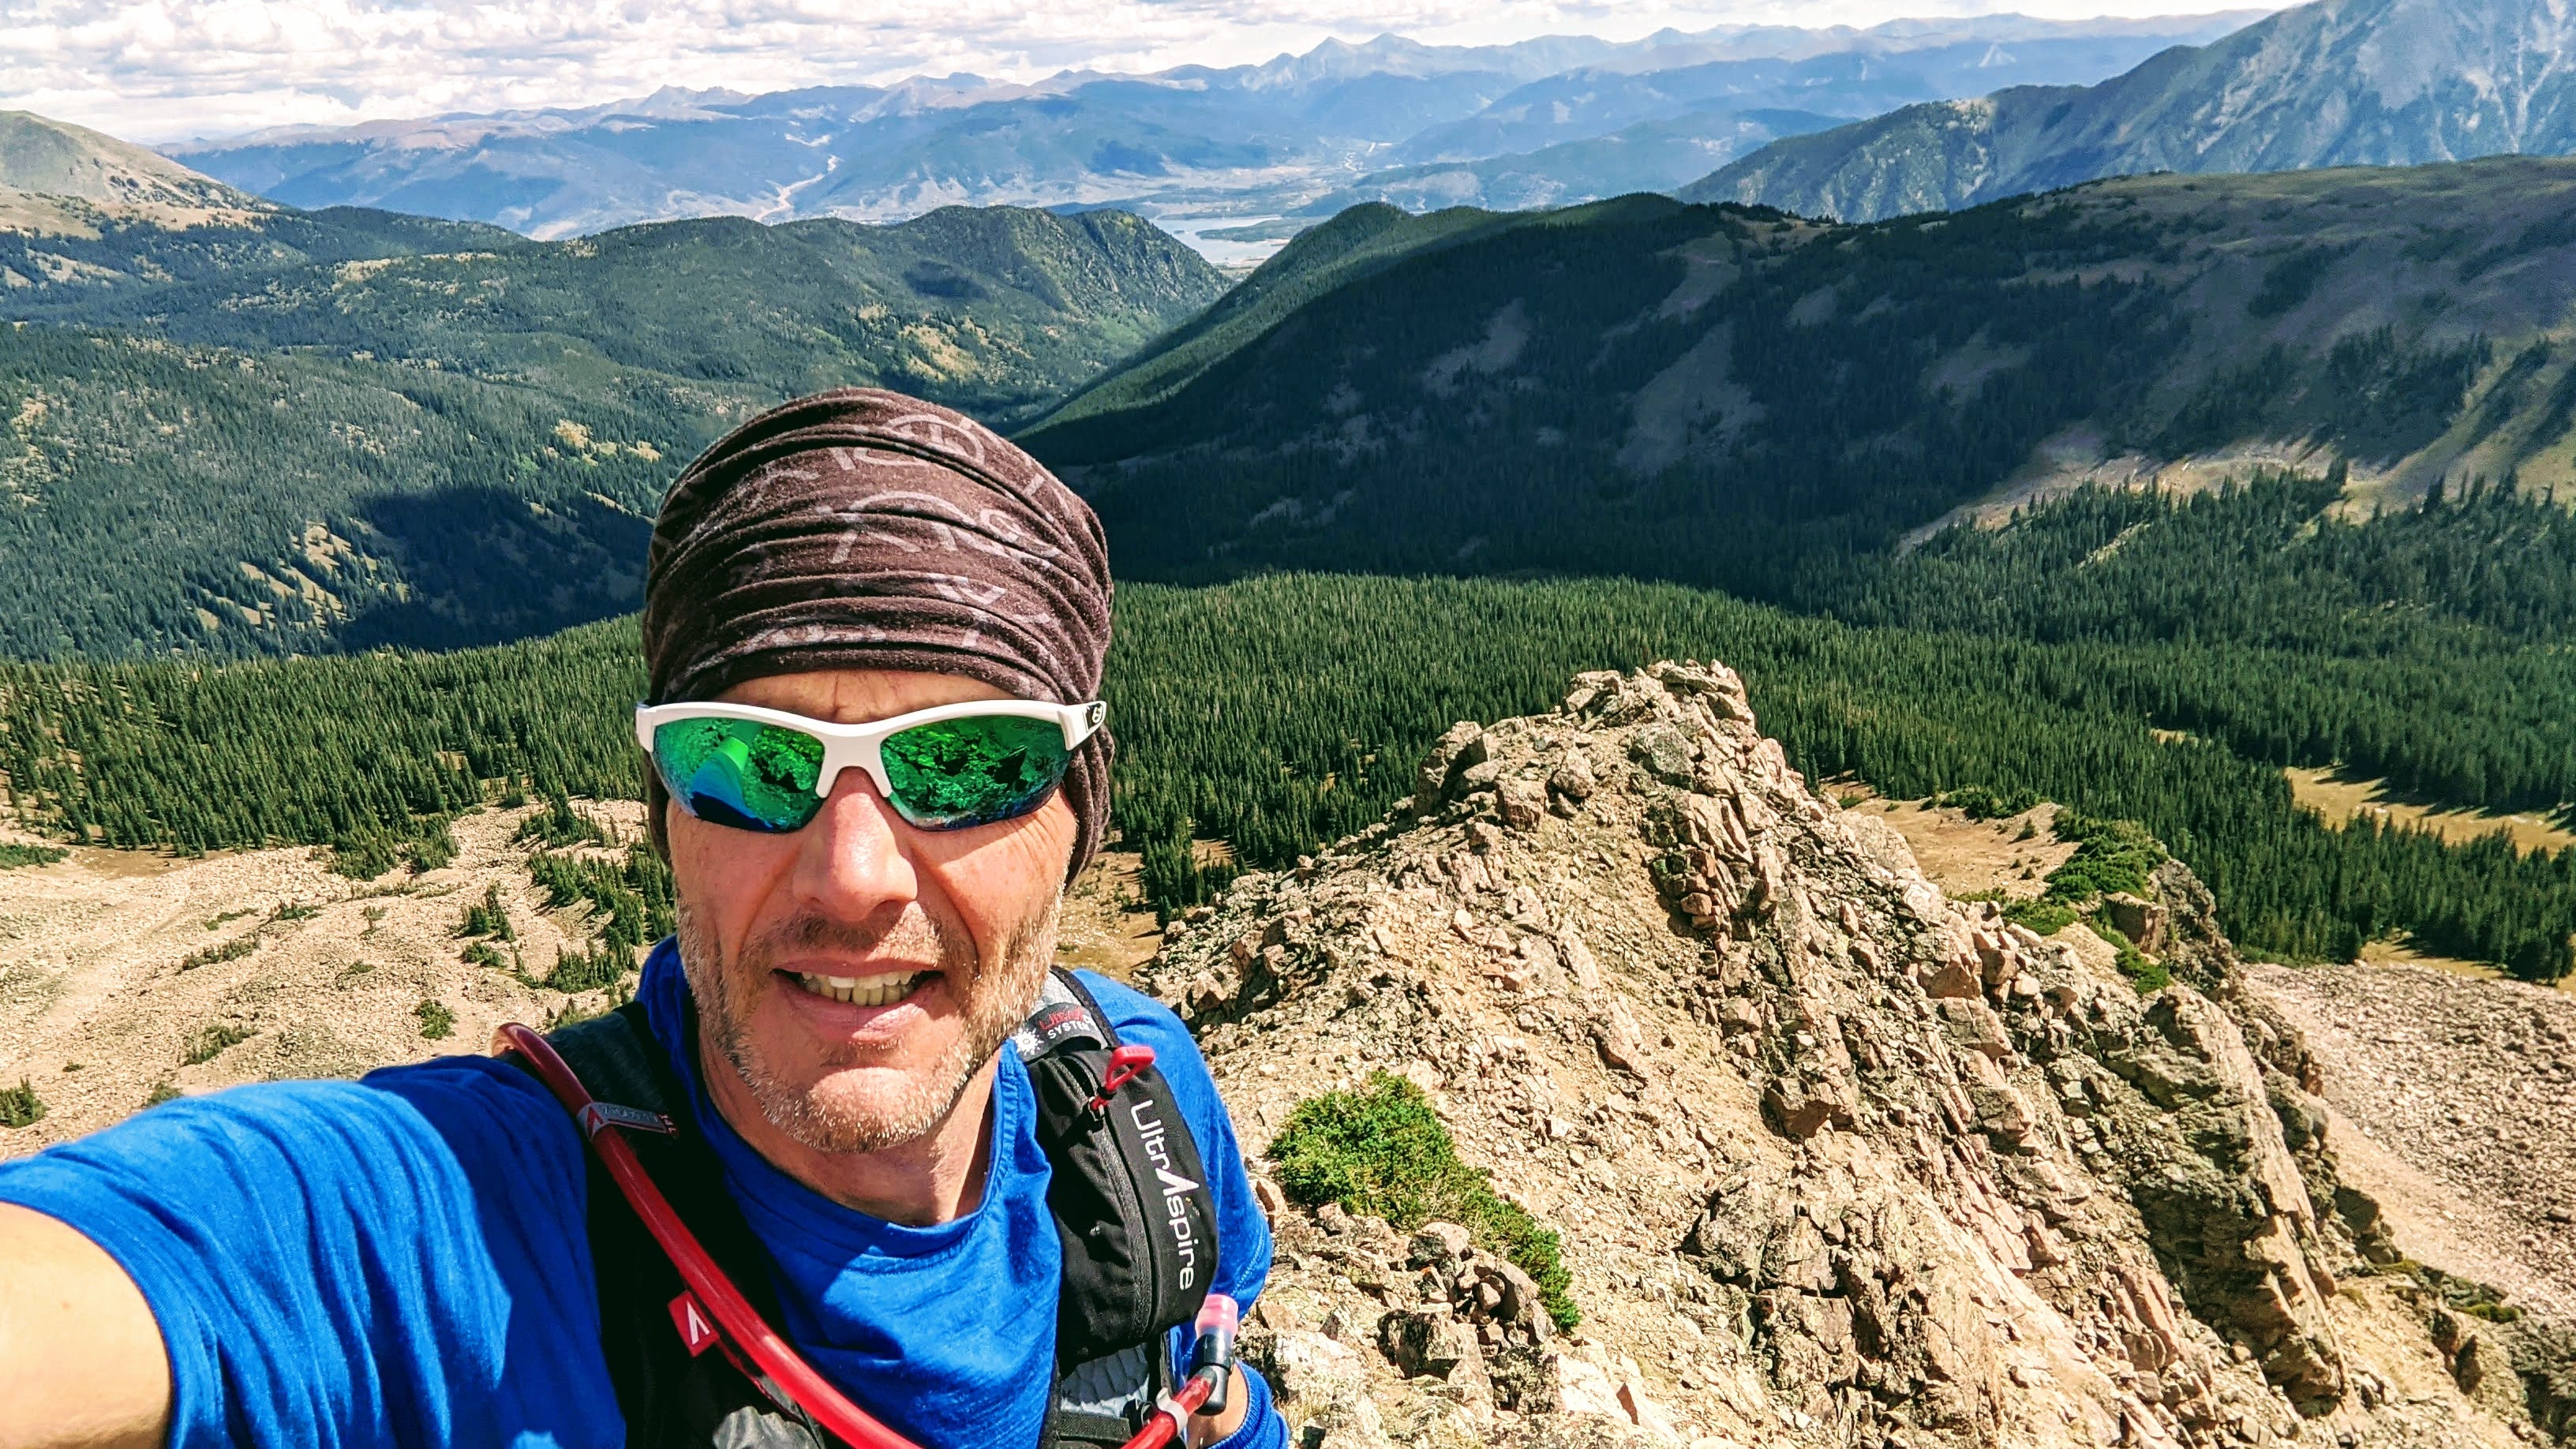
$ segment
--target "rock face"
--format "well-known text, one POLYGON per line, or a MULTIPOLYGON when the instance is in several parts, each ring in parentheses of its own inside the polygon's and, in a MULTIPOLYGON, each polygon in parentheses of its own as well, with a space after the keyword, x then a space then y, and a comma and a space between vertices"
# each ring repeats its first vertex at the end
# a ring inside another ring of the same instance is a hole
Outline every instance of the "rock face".
MULTIPOLYGON (((1467 1161, 1562 1238, 1582 1325, 1555 1331, 1525 1274, 1445 1223, 1405 1234, 1377 1220, 1291 1207, 1264 1181, 1281 1255, 1246 1344, 1271 1373, 1302 1442, 1738 1445, 2501 1444, 2538 1433, 2509 1392, 2461 1393, 2438 1315, 2372 1278, 2369 1200, 2342 1191, 2304 1047, 2288 1025, 2245 1003, 2205 891, 2174 865, 2148 903, 2177 984, 2145 998, 2119 976, 1929 884, 1897 841, 1816 797, 1756 727, 1739 680, 1724 667, 1668 663, 1635 673, 1583 675, 1555 714, 1448 732, 1398 813, 1289 874, 1243 877, 1222 904, 1178 925, 1139 979, 1193 1018, 1255 1166, 1296 1101, 1388 1071, 1422 1085, 1467 1161)), ((2490 1343, 2484 1357, 2509 1389, 2541 1359, 2490 1343)))

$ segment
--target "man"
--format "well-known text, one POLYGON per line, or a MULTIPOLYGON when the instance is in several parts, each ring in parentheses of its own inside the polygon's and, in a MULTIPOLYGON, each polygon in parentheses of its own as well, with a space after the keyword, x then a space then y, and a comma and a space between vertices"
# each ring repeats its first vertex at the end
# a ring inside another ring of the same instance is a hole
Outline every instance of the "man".
MULTIPOLYGON (((1034 460, 962 415, 890 393, 846 390, 783 406, 719 441, 673 485, 652 537, 642 629, 652 701, 639 714, 653 835, 674 869, 680 930, 648 956, 625 1034, 690 1146, 663 1188, 715 1204, 755 1246, 739 1284, 828 1385, 924 1449, 1040 1443, 1070 1404, 1117 1400, 1085 1364, 1059 1364, 1058 1299, 1086 1235, 1117 1229, 1051 1213, 1049 1190, 1070 1180, 1034 1082, 1055 1063, 1020 1030, 1048 987, 1061 889, 1096 850, 1107 813, 1110 742, 1097 708, 1111 588, 1097 519, 1034 460)), ((378 1071, 356 1083, 264 1084, 161 1105, 111 1129, 0 1168, 0 1446, 789 1444, 814 1442, 786 1405, 679 1333, 694 1302, 633 1289, 671 1272, 588 1158, 575 1120, 523 1062, 456 1057, 378 1071), (689 1399, 655 1378, 730 1373, 742 1406, 624 1413, 689 1399)), ((1185 1124, 1205 1181, 1167 1172, 1215 1224, 1213 1271, 1174 1206, 1187 1294, 1221 1290, 1248 1307, 1267 1274, 1271 1247, 1223 1107, 1184 1027, 1136 992, 1086 978, 1105 1037, 1155 1049, 1161 1098, 1185 1124)), ((1285 1433, 1259 1376, 1234 1368, 1220 1412, 1189 1419, 1191 1443, 1278 1447, 1285 1433)), ((1158 1322, 1127 1363, 1188 1350, 1158 1322)))

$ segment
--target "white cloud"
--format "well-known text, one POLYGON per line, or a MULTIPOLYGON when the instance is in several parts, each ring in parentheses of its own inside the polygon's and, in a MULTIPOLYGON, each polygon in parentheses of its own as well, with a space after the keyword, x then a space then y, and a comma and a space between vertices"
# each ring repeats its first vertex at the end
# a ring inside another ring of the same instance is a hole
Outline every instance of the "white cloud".
POLYGON ((1068 67, 1141 72, 1189 63, 1232 65, 1308 48, 1331 36, 1356 41, 1389 31, 1441 43, 1501 42, 1554 33, 1632 38, 1669 25, 1687 30, 1747 21, 1820 25, 2013 11, 2059 18, 2204 12, 2241 7, 2247 0, 1756 0, 1725 5, 1633 0, 1206 0, 941 0, 925 5, 864 0, 13 0, 0 0, 0 102, 151 143, 292 123, 334 124, 444 112, 589 105, 672 86, 761 92, 811 84, 861 84, 964 71, 1007 81, 1032 81, 1068 67))

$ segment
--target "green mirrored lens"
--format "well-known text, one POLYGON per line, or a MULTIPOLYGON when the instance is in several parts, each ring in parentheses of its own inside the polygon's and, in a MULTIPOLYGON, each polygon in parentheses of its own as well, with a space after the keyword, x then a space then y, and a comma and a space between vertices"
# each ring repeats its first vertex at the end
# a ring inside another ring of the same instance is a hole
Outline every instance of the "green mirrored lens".
POLYGON ((957 829, 1012 818, 1038 807, 1064 775, 1070 758, 1060 727, 1053 720, 991 714, 923 725, 891 735, 882 745, 882 758, 892 789, 892 802, 909 823, 925 829, 957 829))
POLYGON ((654 732, 656 766, 669 792, 696 819, 770 833, 797 830, 814 818, 822 802, 814 792, 824 753, 824 742, 812 735, 777 724, 705 716, 662 724, 654 732))

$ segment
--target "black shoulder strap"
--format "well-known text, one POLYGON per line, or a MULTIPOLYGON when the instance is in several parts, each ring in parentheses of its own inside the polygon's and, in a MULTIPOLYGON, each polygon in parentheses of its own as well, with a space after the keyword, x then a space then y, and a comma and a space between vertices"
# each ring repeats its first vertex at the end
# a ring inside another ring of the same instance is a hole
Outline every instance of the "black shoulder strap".
MULTIPOLYGON (((1215 1276, 1217 1243, 1214 1214, 1197 1145, 1160 1070, 1148 1068, 1119 1090, 1105 1108, 1092 1108, 1119 1041, 1106 1012, 1071 972, 1049 976, 1037 1009, 1012 1041, 1036 1090, 1039 1141, 1051 1165, 1049 1202, 1063 1249, 1056 1375, 1043 1442, 1051 1446, 1121 1445, 1173 1381, 1164 1334, 1193 1319, 1215 1276)), ((672 1315, 685 1284, 594 1154, 588 1154, 588 1232, 597 1282, 602 1344, 632 1449, 817 1449, 832 1442, 802 1414, 781 1406, 722 1352, 690 1353, 672 1315)), ((646 1171, 719 1266, 767 1321, 779 1323, 770 1261, 724 1184, 721 1167, 695 1125, 688 1088, 673 1071, 638 1002, 547 1037, 597 1101, 668 1119, 671 1133, 626 1132, 646 1171)), ((696 1020, 688 1013, 686 1051, 696 1051, 696 1020)))
POLYGON ((1037 1099, 1039 1140, 1052 1166, 1049 1201, 1065 1251, 1057 1338, 1059 1364, 1081 1366, 1191 1321, 1215 1279, 1217 1247, 1214 1213, 1196 1143, 1161 1070, 1149 1067, 1095 1108, 1118 1038, 1106 1014, 1073 974, 1058 970, 1020 1045, 1037 1099))
MULTIPOLYGON (((816 1449, 831 1442, 817 1427, 777 1404, 720 1350, 691 1354, 673 1312, 685 1283, 594 1153, 588 1153, 588 1234, 596 1277, 602 1348, 632 1449, 816 1449)), ((653 1181, 712 1258, 767 1322, 779 1322, 769 1258, 725 1187, 721 1167, 696 1127, 688 1093, 650 1029, 641 1004, 631 1002, 601 1017, 552 1033, 547 1038, 597 1101, 667 1118, 674 1130, 667 1135, 640 1131, 623 1134, 653 1181)))

